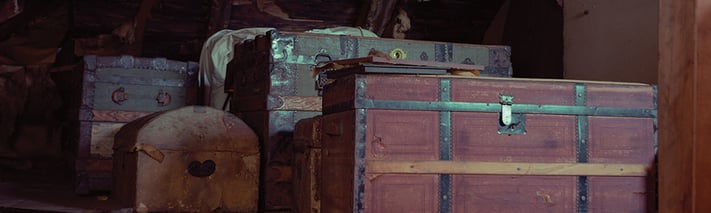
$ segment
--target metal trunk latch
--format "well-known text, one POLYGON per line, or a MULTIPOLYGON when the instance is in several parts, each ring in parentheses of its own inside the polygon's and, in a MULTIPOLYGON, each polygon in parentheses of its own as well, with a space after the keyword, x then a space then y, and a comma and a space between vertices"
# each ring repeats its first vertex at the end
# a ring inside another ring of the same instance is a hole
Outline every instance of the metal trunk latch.
POLYGON ((501 113, 500 111, 499 116, 498 134, 526 134, 525 125, 525 114, 517 113, 513 113, 512 108, 514 96, 512 95, 500 94, 501 113))

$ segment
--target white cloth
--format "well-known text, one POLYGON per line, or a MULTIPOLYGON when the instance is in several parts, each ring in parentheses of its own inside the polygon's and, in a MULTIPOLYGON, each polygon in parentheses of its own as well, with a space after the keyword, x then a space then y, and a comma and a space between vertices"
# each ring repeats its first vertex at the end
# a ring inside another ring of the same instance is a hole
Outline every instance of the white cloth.
POLYGON ((314 29, 306 31, 304 32, 311 33, 327 34, 336 35, 348 35, 352 36, 371 37, 378 37, 378 35, 368 30, 360 28, 354 27, 335 27, 331 28, 319 29, 314 29))

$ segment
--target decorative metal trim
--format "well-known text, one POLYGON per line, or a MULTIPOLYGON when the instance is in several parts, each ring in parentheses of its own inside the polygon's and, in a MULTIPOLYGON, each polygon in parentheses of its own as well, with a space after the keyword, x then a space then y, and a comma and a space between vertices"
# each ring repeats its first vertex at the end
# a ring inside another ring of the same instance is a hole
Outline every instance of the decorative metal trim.
POLYGON ((293 79, 297 79, 296 72, 296 65, 288 63, 288 58, 294 56, 295 39, 293 35, 282 35, 275 31, 271 31, 267 33, 270 48, 269 53, 270 57, 269 76, 270 85, 269 94, 278 95, 296 95, 296 83, 293 79))
MULTIPOLYGON (((501 103, 481 103, 459 102, 450 102, 436 101, 432 102, 422 101, 408 101, 386 100, 363 99, 357 98, 353 104, 346 104, 358 109, 362 108, 369 109, 388 109, 411 110, 436 111, 484 112, 489 112, 496 113, 501 112, 501 103)), ((632 117, 645 117, 656 118, 657 114, 657 110, 653 109, 631 108, 606 107, 586 106, 543 105, 530 104, 514 104, 512 108, 512 113, 539 114, 576 115, 597 116, 632 117)), ((334 109, 328 109, 334 111, 339 111, 334 109)))
POLYGON ((453 45, 454 47, 453 43, 447 43, 446 46, 447 62, 452 62, 453 60, 453 45))
POLYGON ((434 48, 435 56, 434 60, 440 62, 446 62, 446 48, 444 43, 436 43, 438 44, 434 44, 434 48))

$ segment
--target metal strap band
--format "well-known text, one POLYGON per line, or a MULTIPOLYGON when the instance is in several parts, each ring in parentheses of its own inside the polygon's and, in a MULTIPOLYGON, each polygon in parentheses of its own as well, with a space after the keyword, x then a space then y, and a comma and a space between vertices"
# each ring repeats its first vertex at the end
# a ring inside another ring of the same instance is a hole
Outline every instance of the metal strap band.
MULTIPOLYGON (((452 159, 451 127, 451 112, 447 111, 441 111, 440 114, 440 153, 440 160, 451 161, 452 159)), ((452 178, 450 174, 439 174, 439 213, 447 213, 451 212, 452 198, 451 191, 451 180, 452 178)), ((451 83, 449 79, 440 79, 439 92, 440 101, 445 102, 450 101, 451 97, 451 83)))
MULTIPOLYGON (((366 176, 365 172, 366 166, 365 160, 366 154, 366 133, 367 109, 355 109, 355 127, 356 125, 355 134, 355 148, 354 165, 355 163, 353 194, 354 212, 360 212, 364 211, 365 196, 364 198, 366 176)), ((356 91, 356 98, 361 98, 365 97, 366 91, 366 78, 356 78, 356 83, 358 87, 356 91)))
MULTIPOLYGON (((588 163, 588 119, 587 115, 577 115, 577 162, 580 163, 588 163)), ((584 212, 588 212, 588 182, 587 176, 579 176, 577 182, 577 211, 580 213, 584 212)), ((586 104, 586 97, 585 86, 582 84, 576 84, 575 88, 576 106, 584 107, 586 104)))
MULTIPOLYGON (((352 105, 355 108, 380 109, 415 110, 436 111, 448 111, 471 112, 492 112, 496 113, 501 112, 501 105, 498 103, 481 103, 459 102, 450 102, 436 101, 432 102, 422 101, 408 101, 386 100, 361 99, 352 105)), ((512 113, 539 114, 577 115, 596 116, 631 117, 647 117, 656 118, 658 110, 654 109, 627 108, 584 106, 545 105, 527 104, 512 104, 512 113)))

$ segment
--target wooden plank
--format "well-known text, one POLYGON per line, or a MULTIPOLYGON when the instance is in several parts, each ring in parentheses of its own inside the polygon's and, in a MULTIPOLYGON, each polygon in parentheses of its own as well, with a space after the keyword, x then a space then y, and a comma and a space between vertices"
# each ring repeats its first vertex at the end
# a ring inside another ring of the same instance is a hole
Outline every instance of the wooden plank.
MULTIPOLYGON (((711 111, 708 110, 711 105, 711 87, 708 82, 711 82, 711 60, 708 60, 711 55, 711 38, 711 1, 707 0, 697 0, 697 22, 696 36, 697 40, 696 49, 696 68, 694 72, 695 81, 694 86, 694 112, 693 116, 694 120, 694 142, 693 183, 694 195, 693 199, 695 212, 708 212, 711 208, 711 190, 711 157, 711 122, 711 111)), ((689 106, 683 106, 674 110, 685 112, 689 106)), ((672 117, 676 123, 680 121, 672 117)))
POLYGON ((281 106, 276 107, 274 110, 297 111, 321 111, 322 106, 322 98, 319 96, 277 96, 281 102, 281 106))
POLYGON ((118 122, 122 122, 127 123, 139 118, 150 114, 155 112, 149 112, 129 111, 107 110, 92 110, 93 118, 92 116, 92 121, 118 122))
POLYGON ((659 2, 660 15, 659 22, 659 108, 659 212, 705 212, 711 208, 711 186, 710 172, 711 164, 711 134, 708 130, 711 126, 708 120, 710 113, 707 109, 711 87, 708 83, 711 76, 708 71, 711 67, 711 63, 706 59, 711 53, 707 46, 711 44, 710 18, 711 2, 702 0, 686 1, 663 0, 659 2))
POLYGON ((92 123, 90 148, 90 152, 91 156, 97 156, 107 158, 111 158, 113 153, 114 137, 115 135, 125 123, 99 122, 92 123))
POLYGON ((365 172, 376 173, 397 173, 420 174, 455 174, 478 175, 485 174, 508 175, 537 175, 560 176, 647 176, 648 165, 642 164, 614 164, 592 163, 514 163, 492 162, 472 162, 450 161, 384 161, 370 160, 366 162, 367 167, 365 172))

